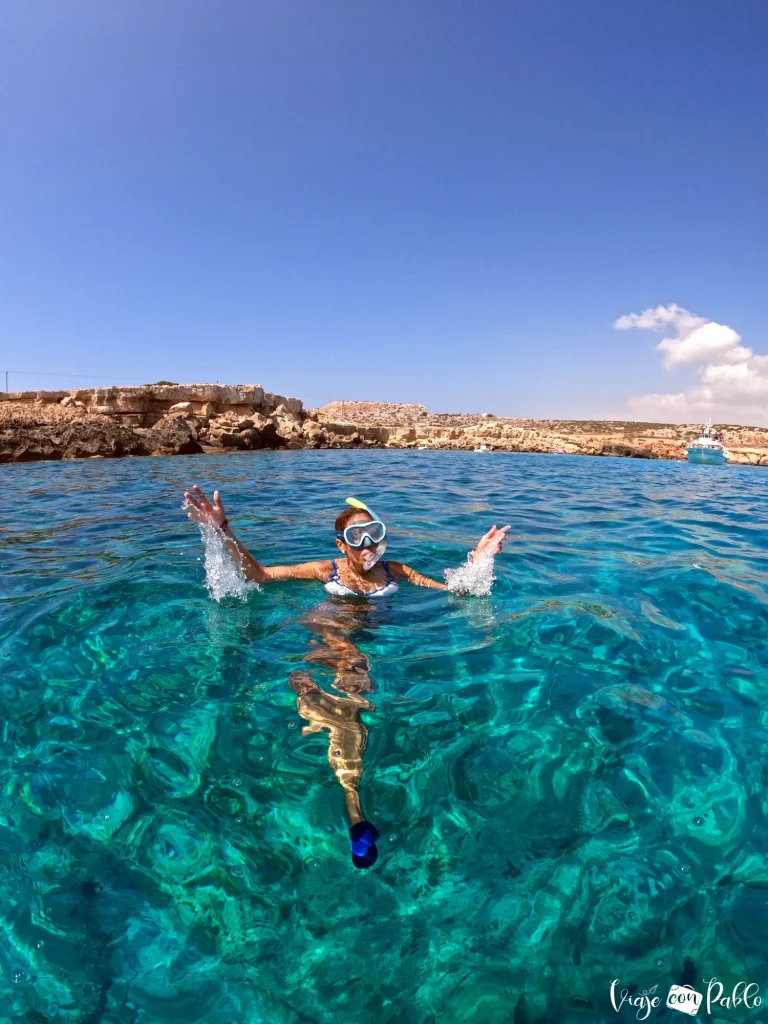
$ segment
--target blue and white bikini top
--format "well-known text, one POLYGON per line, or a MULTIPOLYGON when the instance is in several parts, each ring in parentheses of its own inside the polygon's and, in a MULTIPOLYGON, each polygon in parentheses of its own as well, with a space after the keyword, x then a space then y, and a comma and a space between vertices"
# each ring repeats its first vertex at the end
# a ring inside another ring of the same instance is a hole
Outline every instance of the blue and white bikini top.
POLYGON ((388 562, 382 561, 381 564, 385 571, 387 580, 386 584, 371 592, 365 593, 359 593, 352 590, 342 583, 339 579, 336 560, 332 560, 332 576, 324 585, 327 593, 335 596, 346 597, 352 597, 377 598, 391 595, 398 589, 398 585, 391 573, 388 562))

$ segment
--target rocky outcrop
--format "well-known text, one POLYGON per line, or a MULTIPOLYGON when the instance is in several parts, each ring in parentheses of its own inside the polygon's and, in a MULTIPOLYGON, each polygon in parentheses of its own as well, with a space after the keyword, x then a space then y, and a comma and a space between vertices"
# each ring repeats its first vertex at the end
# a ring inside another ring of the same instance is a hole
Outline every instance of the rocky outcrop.
POLYGON ((264 391, 260 385, 182 385, 163 383, 140 387, 48 392, 0 393, 0 462, 79 458, 97 456, 187 454, 275 449, 371 447, 381 443, 365 439, 354 429, 337 432, 322 425, 305 410, 300 400, 264 391))
POLYGON ((66 422, 43 424, 37 426, 0 424, 0 462, 16 462, 101 457, 118 457, 132 455, 146 455, 150 452, 135 431, 118 424, 93 420, 83 420, 78 422, 66 422))
MULTIPOLYGON (((393 447, 471 450, 483 444, 495 451, 553 453, 656 459, 685 459, 687 443, 700 432, 701 424, 672 425, 623 421, 574 421, 501 418, 491 414, 435 414, 426 412, 423 407, 381 403, 334 402, 310 412, 325 428, 338 434, 358 432, 367 441, 393 447), (339 417, 343 408, 346 419, 339 417)), ((725 425, 718 428, 734 463, 768 465, 768 429, 725 425)))
POLYGON ((429 411, 422 405, 356 401, 334 401, 313 412, 316 418, 320 423, 329 422, 384 425, 393 427, 420 423, 430 417, 429 411))
POLYGON ((128 426, 150 427, 166 416, 191 415, 205 419, 226 412, 239 412, 244 416, 255 410, 270 416, 281 406, 292 416, 302 416, 303 404, 301 400, 267 392, 259 385, 233 385, 201 384, 183 385, 162 383, 132 387, 117 387, 60 391, 49 391, 0 393, 0 410, 3 403, 41 408, 58 405, 67 408, 79 408, 89 415, 108 416, 128 426))
POLYGON ((140 435, 148 452, 154 455, 161 454, 198 454, 204 450, 198 440, 198 431, 196 425, 177 418, 169 418, 160 421, 151 428, 135 428, 134 433, 140 435))
MULTIPOLYGON (((270 449, 391 447, 471 450, 482 444, 495 451, 553 453, 657 459, 683 459, 688 441, 699 433, 700 424, 674 425, 615 421, 543 421, 497 417, 490 414, 433 414, 421 405, 337 401, 316 410, 305 410, 300 400, 266 392, 260 385, 180 385, 163 382, 141 387, 0 394, 0 462, 104 456, 249 452, 270 449)), ((735 462, 768 466, 768 430, 726 425, 718 429, 735 462)))

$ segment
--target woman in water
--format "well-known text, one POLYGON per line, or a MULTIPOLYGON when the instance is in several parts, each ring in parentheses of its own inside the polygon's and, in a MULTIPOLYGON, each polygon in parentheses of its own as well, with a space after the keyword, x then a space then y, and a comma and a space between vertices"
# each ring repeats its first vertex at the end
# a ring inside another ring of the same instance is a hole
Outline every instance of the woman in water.
MULTIPOLYGON (((385 596, 397 590, 398 582, 404 580, 419 586, 435 589, 448 589, 448 585, 420 573, 404 563, 380 560, 386 548, 386 527, 367 506, 353 498, 347 499, 348 506, 335 521, 336 545, 343 557, 338 559, 320 560, 281 566, 262 566, 232 532, 218 491, 214 491, 214 500, 212 504, 196 484, 193 492, 185 492, 189 518, 220 530, 227 549, 248 579, 260 584, 290 580, 317 580, 324 583, 326 591, 334 596, 363 598, 385 596)), ((500 552, 510 524, 499 529, 494 525, 480 540, 469 558, 470 562, 492 557, 500 552)))
MULTIPOLYGON (((306 670, 293 672, 288 682, 297 695, 297 710, 309 724, 302 729, 304 735, 327 730, 329 738, 328 760, 343 790, 351 825, 352 862, 361 869, 376 863, 378 831, 363 815, 358 789, 363 767, 362 759, 367 743, 367 730, 360 718, 361 711, 374 711, 374 705, 362 695, 371 689, 368 658, 348 638, 354 624, 345 623, 342 618, 315 613, 307 622, 325 645, 308 656, 307 660, 321 663, 334 671, 333 687, 347 696, 339 697, 322 690, 306 670)), ((401 580, 432 589, 449 589, 447 585, 422 574, 402 562, 380 561, 386 547, 386 526, 367 506, 351 497, 335 522, 336 545, 343 557, 282 566, 262 566, 232 533, 218 490, 211 504, 198 486, 185 494, 190 519, 219 530, 227 550, 248 579, 261 584, 296 579, 323 581, 326 591, 333 596, 351 598, 376 598, 395 593, 401 580)), ((471 562, 492 557, 500 552, 510 525, 501 528, 491 527, 468 558, 471 562)))

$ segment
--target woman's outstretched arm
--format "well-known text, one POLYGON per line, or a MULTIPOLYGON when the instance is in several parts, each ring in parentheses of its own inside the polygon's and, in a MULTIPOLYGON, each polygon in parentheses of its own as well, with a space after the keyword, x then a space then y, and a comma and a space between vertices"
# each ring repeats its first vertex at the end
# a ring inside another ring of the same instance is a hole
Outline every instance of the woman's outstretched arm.
POLYGON ((420 573, 409 565, 395 561, 389 561, 388 565, 393 576, 397 580, 406 580, 414 585, 434 589, 439 589, 443 590, 447 589, 447 585, 425 575, 420 573))
POLYGON ((212 504, 196 484, 193 488, 194 493, 185 492, 189 518, 212 527, 220 531, 227 550, 247 578, 260 584, 295 579, 315 579, 325 582, 331 573, 331 561, 315 561, 283 566, 263 566, 237 538, 229 525, 219 492, 214 490, 214 500, 212 504))

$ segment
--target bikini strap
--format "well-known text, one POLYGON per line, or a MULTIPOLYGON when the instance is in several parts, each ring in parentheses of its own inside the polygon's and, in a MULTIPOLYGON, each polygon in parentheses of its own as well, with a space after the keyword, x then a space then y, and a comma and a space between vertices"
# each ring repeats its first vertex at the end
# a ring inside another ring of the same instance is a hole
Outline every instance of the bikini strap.
POLYGON ((338 582, 338 577, 337 564, 335 559, 331 560, 332 571, 332 575, 328 582, 332 582, 334 581, 338 582))
POLYGON ((385 570, 388 584, 395 583, 394 578, 391 573, 388 560, 382 563, 385 570))

